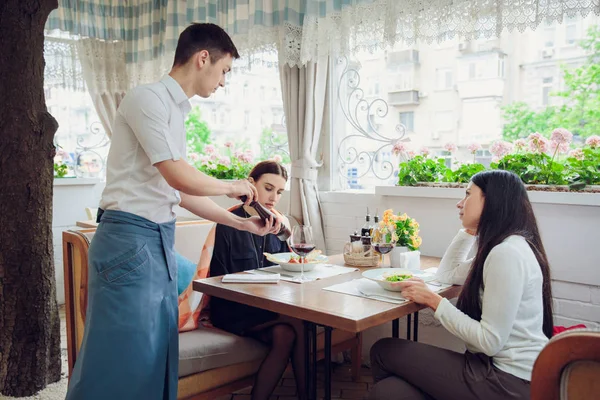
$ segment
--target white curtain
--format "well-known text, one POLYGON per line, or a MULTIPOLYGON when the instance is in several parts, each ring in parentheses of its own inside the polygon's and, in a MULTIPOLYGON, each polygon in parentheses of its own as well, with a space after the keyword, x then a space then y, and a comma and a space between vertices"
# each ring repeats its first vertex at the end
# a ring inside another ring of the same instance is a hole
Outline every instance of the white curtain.
POLYGON ((288 136, 290 155, 292 159, 290 209, 288 213, 306 225, 312 225, 316 248, 326 249, 322 215, 317 184, 318 169, 322 164, 318 161, 319 139, 323 126, 328 80, 328 74, 329 62, 327 57, 316 62, 310 62, 302 67, 292 67, 284 63, 280 68, 280 75, 288 136))
POLYGON ((108 137, 112 136, 112 125, 119 105, 131 83, 127 72, 125 60, 125 49, 123 41, 107 41, 89 38, 82 38, 76 41, 79 60, 81 64, 82 74, 98 115, 108 137))

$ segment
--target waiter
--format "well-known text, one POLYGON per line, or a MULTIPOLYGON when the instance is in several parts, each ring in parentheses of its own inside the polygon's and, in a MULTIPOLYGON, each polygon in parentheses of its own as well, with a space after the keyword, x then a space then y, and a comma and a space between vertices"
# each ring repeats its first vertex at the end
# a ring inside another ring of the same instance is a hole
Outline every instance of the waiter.
POLYGON ((213 24, 193 24, 184 30, 179 37, 172 71, 159 82, 134 88, 122 100, 114 122, 111 148, 108 156, 106 185, 100 202, 99 225, 89 248, 89 289, 84 338, 70 381, 67 400, 91 400, 176 399, 178 379, 178 319, 177 274, 174 250, 175 215, 172 206, 180 205, 200 217, 260 235, 278 232, 281 221, 269 220, 264 224, 258 216, 248 219, 238 217, 219 206, 206 196, 226 195, 232 198, 247 196, 247 204, 257 197, 256 189, 246 180, 228 183, 209 177, 185 162, 186 145, 185 118, 191 107, 188 99, 195 95, 207 98, 225 83, 225 76, 231 69, 233 59, 240 56, 227 32, 213 24))

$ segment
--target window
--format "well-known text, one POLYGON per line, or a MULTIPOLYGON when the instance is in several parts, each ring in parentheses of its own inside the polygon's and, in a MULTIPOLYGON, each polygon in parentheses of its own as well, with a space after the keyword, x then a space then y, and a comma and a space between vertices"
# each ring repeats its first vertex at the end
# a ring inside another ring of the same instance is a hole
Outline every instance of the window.
POLYGON ((542 105, 546 106, 549 105, 550 101, 550 94, 552 90, 553 81, 553 77, 546 77, 542 79, 542 105))
POLYGON ((554 47, 555 40, 556 28, 553 26, 550 27, 546 26, 543 31, 543 47, 549 48, 554 47))
POLYGON ((498 62, 498 69, 497 76, 501 78, 504 78, 505 76, 505 61, 504 57, 499 57, 498 62))
POLYGON ((400 112, 399 115, 400 123, 405 126, 407 132, 414 132, 414 112, 410 111, 412 112, 400 112))
POLYGON ((578 24, 579 20, 575 17, 567 17, 565 23, 565 44, 570 45, 575 44, 577 40, 579 35, 578 28, 578 24))
POLYGON ((46 65, 44 72, 44 88, 46 104, 48 111, 58 122, 58 128, 54 138, 54 143, 56 147, 55 164, 64 164, 68 167, 66 177, 101 178, 105 177, 105 165, 110 142, 94 106, 92 99, 84 85, 75 89, 65 87, 65 83, 71 79, 78 80, 77 76, 81 79, 81 66, 75 50, 75 40, 46 36, 44 48, 46 65))
POLYGON ((285 165, 290 163, 286 128, 282 120, 283 100, 281 96, 281 86, 276 54, 264 53, 255 55, 257 62, 253 62, 251 70, 247 68, 248 60, 240 59, 233 62, 232 70, 226 77, 228 93, 220 89, 207 99, 196 96, 191 99, 192 106, 200 110, 200 129, 192 130, 188 127, 188 153, 203 153, 206 140, 215 146, 219 155, 226 156, 231 153, 250 151, 253 155, 251 165, 261 160, 269 159, 276 155, 281 157, 285 165), (224 147, 227 142, 231 142, 231 148, 224 147), (197 137, 193 141, 192 135, 197 137))
POLYGON ((477 65, 475 62, 471 62, 468 66, 468 79, 474 79, 479 76, 477 76, 477 65))
MULTIPOLYGON (((554 95, 564 80, 563 64, 572 63, 571 69, 589 61, 581 48, 564 48, 564 41, 573 43, 584 37, 582 18, 577 22, 568 19, 563 23, 544 23, 534 32, 503 31, 497 40, 489 40, 482 37, 459 43, 459 38, 441 43, 419 41, 411 48, 418 53, 418 63, 398 62, 390 54, 400 54, 400 45, 391 48, 360 51, 348 59, 337 59, 332 68, 332 103, 329 108, 331 163, 331 186, 334 190, 352 187, 368 188, 375 185, 395 184, 401 155, 392 153, 392 149, 404 132, 398 125, 406 126, 406 137, 410 139, 401 145, 408 151, 417 153, 426 146, 431 154, 438 154, 448 142, 458 146, 458 150, 452 153, 452 169, 456 168, 455 161, 489 163, 491 157, 487 149, 473 156, 466 147, 476 142, 486 149, 494 142, 528 126, 517 111, 520 103, 525 103, 529 109, 538 114, 547 106, 562 106, 570 100, 554 95), (550 54, 546 59, 542 58, 543 53, 550 54)), ((590 16, 586 21, 597 22, 590 16)), ((563 124, 567 125, 571 123, 565 118, 563 124)), ((564 127, 576 130, 578 126, 564 127)))
POLYGON ((436 71, 436 90, 448 90, 453 88, 453 72, 451 68, 438 68, 436 71))

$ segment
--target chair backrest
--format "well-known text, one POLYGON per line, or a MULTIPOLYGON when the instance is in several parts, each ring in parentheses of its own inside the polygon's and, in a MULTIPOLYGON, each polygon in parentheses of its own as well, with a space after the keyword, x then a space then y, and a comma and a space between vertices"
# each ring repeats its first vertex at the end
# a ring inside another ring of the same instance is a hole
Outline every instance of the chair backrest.
POLYGON ((91 220, 95 221, 97 217, 98 208, 94 208, 86 207, 85 209, 88 219, 91 220))
MULTIPOLYGON (((88 254, 89 244, 97 229, 83 229, 78 231, 70 230, 63 232, 63 262, 65 285, 65 302, 69 375, 70 375, 79 351, 83 338, 88 296, 87 290, 88 284, 88 254)), ((199 260, 202 247, 210 230, 214 223, 206 220, 177 222, 175 234, 175 250, 195 263, 199 260)))
POLYGON ((583 329, 567 331, 552 338, 540 353, 534 365, 531 383, 531 400, 587 400, 600 397, 600 332, 583 329))

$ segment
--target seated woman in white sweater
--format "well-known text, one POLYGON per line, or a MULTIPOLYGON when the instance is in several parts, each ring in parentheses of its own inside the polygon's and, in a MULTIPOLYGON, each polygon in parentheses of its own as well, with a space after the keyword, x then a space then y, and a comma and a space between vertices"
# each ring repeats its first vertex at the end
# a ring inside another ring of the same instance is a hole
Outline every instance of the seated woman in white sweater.
POLYGON ((473 176, 466 190, 466 195, 457 205, 464 230, 460 230, 445 253, 436 275, 440 282, 464 285, 456 306, 430 290, 421 280, 406 281, 402 293, 405 298, 430 307, 435 311, 435 317, 451 333, 465 342, 467 350, 464 354, 433 346, 401 339, 381 339, 371 349, 372 368, 375 384, 370 394, 370 399, 433 399, 437 400, 502 399, 529 399, 531 372, 536 358, 551 336, 553 328, 551 287, 549 266, 536 221, 525 187, 518 176, 510 172, 496 170, 482 172, 473 176), (477 247, 474 258, 466 259, 473 245, 477 247))

